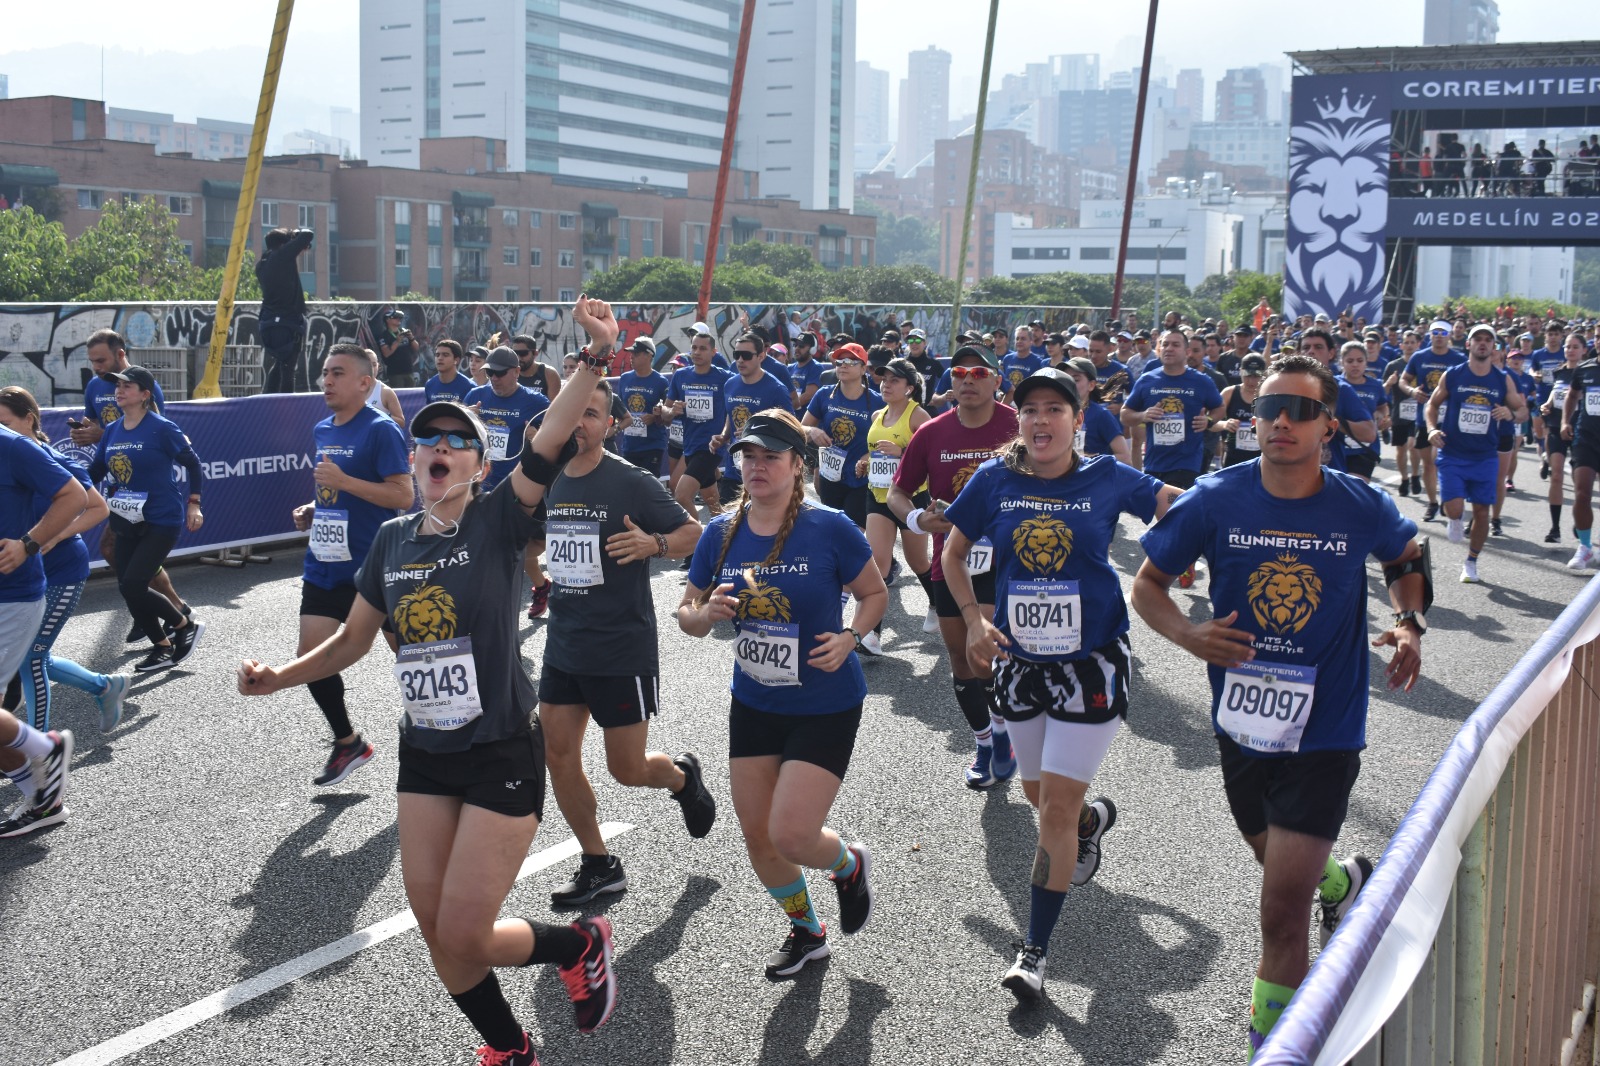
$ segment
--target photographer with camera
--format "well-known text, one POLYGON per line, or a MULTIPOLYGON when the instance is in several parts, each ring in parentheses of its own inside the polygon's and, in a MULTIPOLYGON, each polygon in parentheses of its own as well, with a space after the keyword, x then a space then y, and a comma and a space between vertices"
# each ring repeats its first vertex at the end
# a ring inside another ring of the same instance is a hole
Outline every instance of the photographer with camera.
POLYGON ((297 257, 311 246, 315 236, 312 230, 277 228, 266 233, 263 252, 254 269, 263 294, 258 319, 258 333, 264 354, 264 393, 285 393, 308 390, 307 374, 301 360, 303 342, 306 332, 306 302, 297 257))
POLYGON ((393 308, 383 316, 385 328, 378 340, 379 353, 384 363, 385 377, 389 386, 394 389, 414 387, 418 384, 416 372, 418 349, 416 340, 412 331, 404 325, 404 312, 397 308, 393 308))

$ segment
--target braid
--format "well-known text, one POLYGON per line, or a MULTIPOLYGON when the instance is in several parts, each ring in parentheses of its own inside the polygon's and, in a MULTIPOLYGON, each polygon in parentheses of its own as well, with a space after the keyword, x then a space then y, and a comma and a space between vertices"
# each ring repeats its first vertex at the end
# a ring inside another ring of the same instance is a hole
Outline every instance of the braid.
POLYGON ((720 550, 712 573, 710 583, 697 600, 696 604, 702 606, 707 603, 718 582, 718 577, 726 560, 731 544, 744 517, 749 501, 746 491, 742 487, 740 495, 734 506, 731 518, 724 528, 720 550))
POLYGON ((1028 459, 1027 447, 1020 436, 1000 447, 995 453, 1009 470, 1023 474, 1032 474, 1032 469, 1028 459))
POLYGON ((804 502, 804 487, 803 478, 797 475, 784 520, 779 529, 767 557, 762 564, 764 567, 776 564, 780 559, 787 538, 791 533, 804 502))

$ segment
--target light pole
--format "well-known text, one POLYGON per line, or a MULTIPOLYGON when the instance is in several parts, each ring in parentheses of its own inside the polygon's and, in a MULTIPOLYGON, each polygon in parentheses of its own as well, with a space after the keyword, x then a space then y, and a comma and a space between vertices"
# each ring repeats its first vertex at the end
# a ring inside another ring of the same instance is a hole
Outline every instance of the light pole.
POLYGON ((1153 320, 1157 331, 1162 327, 1162 321, 1160 310, 1160 296, 1161 262, 1162 253, 1172 242, 1179 235, 1186 232, 1186 227, 1180 227, 1161 245, 1156 249, 1155 264, 1154 299, 1153 320))

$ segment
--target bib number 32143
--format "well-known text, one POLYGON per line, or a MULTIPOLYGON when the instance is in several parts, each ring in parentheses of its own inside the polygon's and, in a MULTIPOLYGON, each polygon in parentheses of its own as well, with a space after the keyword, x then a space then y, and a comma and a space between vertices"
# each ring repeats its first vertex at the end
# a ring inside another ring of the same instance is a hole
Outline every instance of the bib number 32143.
POLYGON ((482 715, 482 711, 470 636, 402 646, 392 671, 400 685, 402 703, 413 725, 419 728, 446 730, 459 729, 482 715))
POLYGON ((1242 747, 1269 754, 1297 752, 1313 704, 1316 668, 1253 662, 1227 670, 1217 712, 1218 724, 1222 731, 1242 747))

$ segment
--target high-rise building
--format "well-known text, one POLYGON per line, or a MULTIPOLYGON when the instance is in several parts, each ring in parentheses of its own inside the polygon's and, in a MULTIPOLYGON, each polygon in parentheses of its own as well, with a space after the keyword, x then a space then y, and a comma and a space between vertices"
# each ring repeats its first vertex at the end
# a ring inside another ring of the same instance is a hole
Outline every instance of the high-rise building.
POLYGON ((1495 0, 1425 0, 1423 45, 1491 44, 1497 41, 1499 8, 1495 0))
POLYGON ((896 143, 896 172, 901 175, 908 174, 929 156, 936 140, 946 136, 950 119, 950 78, 951 54, 931 46, 924 50, 910 53, 908 60, 908 76, 900 82, 899 115, 899 133, 896 143))
POLYGON ((796 200, 805 209, 850 209, 853 202, 856 76, 855 48, 856 0, 823 0, 802 4, 765 1, 757 6, 743 88, 734 165, 758 173, 764 196, 796 200))
POLYGON ((1176 76, 1174 99, 1174 107, 1188 109, 1192 123, 1205 121, 1205 82, 1203 70, 1196 68, 1181 69, 1176 76))
MULTIPOLYGON (((1077 158, 1087 168, 1126 172, 1130 159, 1130 151, 1136 116, 1137 91, 1130 88, 1111 88, 1091 91, 1066 91, 1058 94, 1058 125, 1057 152, 1077 158)), ((1167 146, 1164 111, 1173 107, 1173 89, 1153 81, 1148 88, 1147 103, 1141 151, 1141 171, 1148 173, 1160 160, 1158 153, 1167 146)))
POLYGON ((1267 121, 1268 95, 1266 78, 1260 67, 1229 69, 1216 86, 1215 121, 1222 123, 1267 121))
POLYGON ((1049 56, 1048 65, 1053 80, 1052 91, 1092 90, 1100 88, 1100 57, 1097 53, 1085 54, 1063 54, 1049 56))
POLYGON ((856 136, 858 140, 872 143, 893 142, 889 120, 890 84, 889 72, 873 67, 867 60, 857 60, 856 65, 856 136))
POLYGON ((9 99, 8 75, 4 74, 0 74, 0 100, 9 99))
POLYGON ((352 158, 361 158, 361 150, 359 139, 359 115, 354 109, 334 105, 330 109, 330 131, 332 136, 346 142, 352 158))

